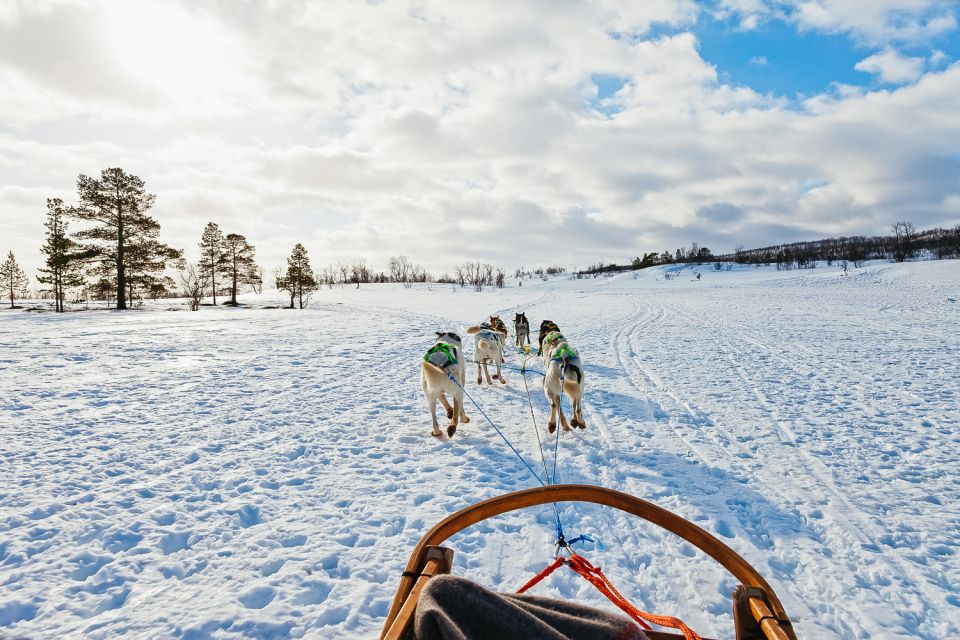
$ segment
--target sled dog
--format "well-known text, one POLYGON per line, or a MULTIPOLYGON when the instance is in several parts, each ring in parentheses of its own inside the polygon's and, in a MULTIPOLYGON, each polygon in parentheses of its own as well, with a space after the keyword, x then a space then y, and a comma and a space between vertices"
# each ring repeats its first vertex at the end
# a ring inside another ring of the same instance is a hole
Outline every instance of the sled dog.
POLYGON ((450 420, 447 430, 448 437, 452 437, 456 431, 459 422, 469 423, 470 419, 465 414, 463 400, 463 390, 466 368, 463 359, 462 341, 459 335, 453 332, 436 332, 437 337, 434 345, 427 352, 421 364, 421 384, 426 401, 430 409, 432 420, 432 435, 439 437, 441 434, 435 410, 437 399, 443 405, 450 420), (452 406, 445 395, 449 394, 453 401, 452 406))
POLYGON ((552 331, 559 331, 559 327, 553 321, 547 320, 543 320, 540 326, 538 340, 538 346, 537 355, 542 355, 543 341, 546 334, 552 331))
POLYGON ((529 322, 526 317, 524 312, 515 314, 515 326, 516 346, 523 350, 524 345, 530 343, 529 330, 529 322))
POLYGON ((496 373, 493 377, 505 385, 506 381, 502 374, 501 367, 503 363, 503 345, 506 338, 506 331, 497 331, 492 323, 484 322, 477 326, 471 326, 466 330, 469 335, 474 335, 474 358, 478 366, 477 379, 477 384, 482 385, 484 375, 489 386, 492 382, 488 367, 489 362, 496 366, 496 373))
POLYGON ((493 330, 497 333, 501 343, 501 347, 505 347, 507 336, 508 338, 508 330, 506 325, 499 315, 491 315, 490 318, 489 323, 493 330))
POLYGON ((584 376, 579 354, 568 342, 559 331, 558 327, 551 331, 544 332, 541 324, 541 348, 544 361, 544 393, 551 407, 551 412, 548 425, 550 434, 556 431, 558 413, 563 430, 570 430, 561 402, 562 394, 567 395, 572 405, 572 417, 570 423, 573 427, 585 428, 581 407, 584 376))

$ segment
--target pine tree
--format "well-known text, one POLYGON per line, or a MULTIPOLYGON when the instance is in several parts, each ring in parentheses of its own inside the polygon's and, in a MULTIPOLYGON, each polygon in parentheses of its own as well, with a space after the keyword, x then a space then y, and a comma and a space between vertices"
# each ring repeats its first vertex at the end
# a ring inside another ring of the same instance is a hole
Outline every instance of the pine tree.
POLYGON ((213 304, 216 305, 217 282, 216 277, 224 269, 224 237, 217 223, 209 222, 204 229, 199 246, 201 255, 198 266, 200 270, 211 283, 213 304))
POLYGON ((0 266, 0 285, 2 285, 4 293, 9 295, 10 301, 10 308, 15 308, 15 300, 18 296, 21 298, 27 296, 27 288, 29 284, 29 280, 26 274, 19 266, 16 261, 13 251, 9 251, 8 257, 0 266))
POLYGON ((249 244, 244 236, 239 234, 228 234, 224 241, 224 255, 222 273, 227 277, 231 284, 231 298, 227 304, 234 306, 238 304, 236 299, 239 285, 248 284, 255 285, 260 281, 259 270, 254 261, 255 247, 249 244))
POLYGON ((40 250, 46 257, 46 266, 39 269, 43 276, 38 276, 37 281, 51 286, 45 290, 54 293, 56 312, 63 312, 66 289, 83 286, 84 280, 81 270, 84 255, 80 250, 79 245, 67 235, 68 224, 66 218, 67 213, 62 200, 58 198, 47 198, 46 241, 40 250))
POLYGON ((307 250, 298 242, 294 247, 290 256, 287 260, 288 267, 286 274, 278 274, 276 283, 278 289, 287 291, 290 295, 290 309, 295 308, 294 303, 298 300, 300 309, 305 308, 310 296, 317 288, 317 282, 310 266, 307 250))
POLYGON ((153 294, 170 279, 162 277, 162 271, 178 257, 180 252, 158 241, 160 224, 147 213, 155 201, 155 195, 146 193, 143 180, 118 168, 110 168, 102 171, 99 180, 82 174, 77 178, 79 205, 68 210, 70 216, 83 221, 97 223, 94 227, 77 232, 74 237, 90 242, 82 247, 100 263, 92 269, 92 274, 101 276, 101 284, 111 282, 116 287, 117 309, 126 309, 128 296, 132 304, 135 288, 153 294))

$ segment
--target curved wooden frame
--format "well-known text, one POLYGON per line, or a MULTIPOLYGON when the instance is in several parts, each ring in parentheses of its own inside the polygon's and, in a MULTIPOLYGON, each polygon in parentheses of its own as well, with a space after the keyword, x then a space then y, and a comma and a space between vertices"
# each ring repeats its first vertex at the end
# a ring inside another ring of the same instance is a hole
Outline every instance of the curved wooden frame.
POLYGON ((625 493, 597 486, 571 484, 567 485, 552 485, 519 491, 489 499, 463 509, 443 519, 422 537, 411 554, 390 608, 381 638, 402 638, 409 628, 419 593, 428 578, 449 569, 449 559, 445 563, 438 556, 436 547, 460 531, 494 516, 524 508, 557 502, 587 502, 611 507, 648 521, 688 541, 727 569, 746 589, 745 601, 759 626, 769 640, 797 640, 791 625, 779 623, 789 619, 774 590, 756 570, 738 554, 705 530, 661 507, 625 493))

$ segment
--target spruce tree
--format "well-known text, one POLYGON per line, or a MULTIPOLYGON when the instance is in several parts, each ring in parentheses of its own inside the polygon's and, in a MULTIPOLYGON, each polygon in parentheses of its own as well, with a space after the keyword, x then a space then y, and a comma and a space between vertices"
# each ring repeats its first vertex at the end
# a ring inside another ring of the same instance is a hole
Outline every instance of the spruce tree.
POLYGON ((44 290, 52 292, 55 297, 55 310, 62 313, 67 289, 81 286, 85 283, 81 270, 84 257, 78 244, 67 235, 68 223, 66 219, 67 212, 60 198, 47 198, 46 241, 40 250, 45 256, 45 266, 38 269, 43 275, 37 277, 37 281, 50 287, 44 290))
POLYGON ((291 254, 287 259, 288 268, 286 274, 277 276, 277 288, 286 291, 290 294, 290 309, 295 308, 294 302, 298 301, 300 310, 304 308, 310 296, 317 288, 317 282, 310 266, 307 251, 302 244, 298 243, 294 247, 291 254))
POLYGON ((96 223, 94 227, 82 230, 73 235, 78 239, 88 241, 82 248, 99 261, 91 273, 101 276, 101 283, 111 282, 116 287, 117 309, 126 309, 128 297, 132 303, 135 287, 146 293, 156 294, 156 286, 164 281, 162 273, 181 253, 158 241, 160 224, 147 213, 154 203, 156 196, 146 192, 143 180, 118 168, 102 170, 100 179, 81 174, 77 179, 79 205, 68 210, 70 216, 83 221, 96 223))
POLYGON ((10 308, 15 308, 15 300, 18 296, 21 298, 27 296, 27 288, 29 284, 29 280, 25 272, 21 269, 16 261, 13 251, 9 251, 7 259, 0 266, 0 281, 5 295, 9 295, 10 303, 10 308))
POLYGON ((200 250, 200 259, 198 267, 206 279, 211 283, 213 303, 216 306, 217 276, 224 268, 224 247, 225 239, 217 223, 209 222, 204 229, 199 246, 200 250))
POLYGON ((254 261, 255 246, 249 244, 244 236, 239 234, 229 234, 225 237, 224 244, 223 273, 231 283, 231 297, 228 303, 233 306, 237 305, 237 295, 239 285, 248 284, 256 284, 260 278, 257 266, 254 261))

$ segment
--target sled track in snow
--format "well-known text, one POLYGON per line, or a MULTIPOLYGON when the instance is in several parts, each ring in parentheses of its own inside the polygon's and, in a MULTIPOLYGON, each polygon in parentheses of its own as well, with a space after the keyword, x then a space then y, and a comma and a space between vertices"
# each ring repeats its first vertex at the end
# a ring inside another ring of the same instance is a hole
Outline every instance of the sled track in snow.
MULTIPOLYGON (((709 466, 721 466, 732 452, 753 478, 769 476, 768 470, 754 462, 754 453, 743 446, 743 442, 724 427, 722 419, 713 420, 708 412, 699 409, 667 386, 653 370, 644 363, 638 342, 643 334, 659 326, 670 313, 683 319, 685 327, 701 321, 678 309, 648 300, 647 309, 640 312, 617 333, 618 357, 632 384, 641 392, 652 393, 668 411, 669 417, 666 424, 673 434, 693 453, 709 466), (712 439, 716 448, 703 446, 712 439)), ((839 532, 858 541, 858 547, 875 549, 882 534, 873 520, 860 512, 834 482, 831 472, 798 442, 798 436, 778 414, 777 407, 749 377, 743 364, 742 351, 733 346, 730 339, 735 333, 728 331, 716 331, 712 340, 732 363, 741 394, 755 398, 759 420, 773 427, 778 435, 775 442, 786 456, 800 455, 804 480, 811 478, 817 481, 805 490, 808 494, 807 505, 820 503, 819 495, 824 488, 838 505, 830 513, 839 532)), ((902 626, 909 626, 913 616, 920 618, 937 617, 932 605, 936 597, 923 582, 904 581, 899 584, 904 594, 899 598, 907 609, 913 609, 908 602, 920 607, 912 612, 900 614, 902 626)), ((871 553, 872 558, 857 554, 855 548, 851 548, 845 563, 851 572, 874 560, 887 566, 893 575, 910 575, 899 559, 888 554, 871 553)), ((782 491, 778 482, 764 482, 764 492, 778 496, 781 506, 791 505, 796 498, 782 491)), ((867 620, 863 628, 871 634, 883 635, 885 629, 867 620)), ((855 633, 842 624, 843 617, 834 611, 834 619, 844 633, 855 633)), ((813 522, 790 506, 790 510, 804 522, 813 522)), ((801 368, 792 361, 782 358, 797 370, 801 368)), ((683 367, 683 362, 671 362, 672 367, 683 367)), ((747 338, 740 338, 749 344, 759 346, 747 338)), ((827 611, 811 614, 817 618, 827 611)), ((818 580, 808 580, 812 587, 818 580)), ((821 528, 826 522, 815 525, 821 528)))

